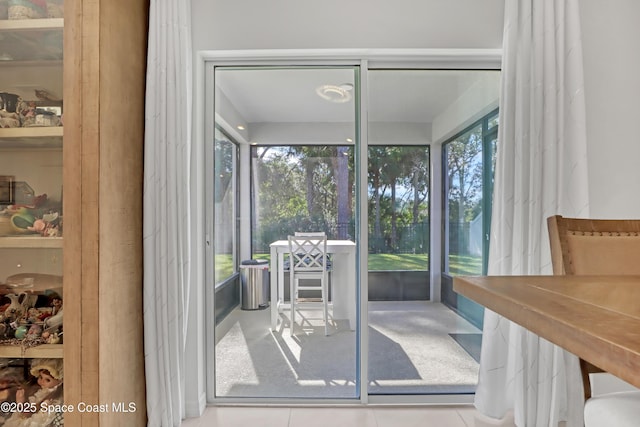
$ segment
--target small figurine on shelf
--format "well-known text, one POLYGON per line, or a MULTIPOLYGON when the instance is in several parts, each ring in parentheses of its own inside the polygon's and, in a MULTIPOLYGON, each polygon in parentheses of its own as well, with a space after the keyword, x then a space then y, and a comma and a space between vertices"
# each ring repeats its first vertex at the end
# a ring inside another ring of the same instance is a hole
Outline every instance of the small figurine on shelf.
POLYGON ((17 325, 17 322, 14 334, 15 338, 21 340, 25 338, 28 332, 29 328, 27 325, 17 325))
POLYGON ((47 343, 50 344, 59 344, 62 342, 62 338, 63 332, 54 332, 50 334, 47 340, 47 343))
POLYGON ((3 315, 0 324, 0 340, 7 339, 11 339, 15 337, 15 331, 17 327, 17 323, 10 318, 8 318, 3 315))
POLYGON ((55 294, 51 300, 52 307, 51 316, 47 317, 44 321, 44 327, 51 331, 56 330, 62 326, 63 320, 63 303, 62 299, 59 295, 55 294))
POLYGON ((34 308, 38 298, 37 294, 29 292, 21 292, 19 295, 19 301, 23 308, 23 316, 26 316, 31 308, 34 308))
POLYGON ((40 318, 43 314, 38 308, 32 307, 30 308, 29 308, 25 316, 27 322, 32 323, 37 323, 41 320, 40 318))
POLYGON ((32 324, 29 328, 26 334, 25 338, 31 340, 33 340, 41 337, 43 330, 43 329, 42 325, 38 324, 32 324))
POLYGON ((6 207, 2 212, 4 215, 9 217, 9 223, 12 228, 13 234, 37 233, 44 237, 57 237, 62 235, 62 218, 60 214, 61 208, 60 202, 53 201, 49 199, 46 193, 36 196, 30 193, 23 197, 25 203, 17 203, 6 207))
POLYGON ((20 98, 17 105, 16 112, 19 114, 22 127, 27 127, 35 125, 36 108, 36 103, 33 101, 26 101, 20 98))
POLYGON ((61 297, 56 293, 54 293, 51 298, 52 311, 51 313, 52 315, 56 315, 60 312, 62 311, 63 302, 61 297))
POLYGON ((4 427, 45 426, 59 426, 63 425, 62 413, 55 411, 56 406, 60 407, 63 403, 63 359, 34 359, 31 364, 30 372, 32 376, 36 377, 39 388, 33 395, 27 398, 27 394, 24 388, 19 388, 16 392, 15 401, 23 407, 28 407, 27 403, 31 403, 35 406, 35 411, 23 412, 14 412, 10 418, 6 420, 4 427), (52 409, 50 412, 46 409, 52 409))
POLYGON ((11 302, 8 308, 5 310, 4 315, 5 319, 12 321, 19 319, 24 313, 24 308, 22 304, 20 299, 20 295, 17 295, 13 293, 11 294, 7 294, 5 295, 11 302))

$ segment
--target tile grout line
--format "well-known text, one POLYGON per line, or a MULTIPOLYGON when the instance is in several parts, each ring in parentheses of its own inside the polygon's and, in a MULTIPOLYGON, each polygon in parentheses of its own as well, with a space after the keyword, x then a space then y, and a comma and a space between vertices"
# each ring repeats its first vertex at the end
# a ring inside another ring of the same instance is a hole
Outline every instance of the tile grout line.
POLYGON ((379 424, 378 419, 375 413, 376 411, 375 412, 372 408, 368 408, 368 409, 371 413, 375 423, 375 427, 379 427, 379 424))
POLYGON ((455 410, 456 413, 459 418, 462 422, 462 424, 466 427, 471 427, 469 426, 468 426, 464 418, 460 412, 459 410, 455 410))

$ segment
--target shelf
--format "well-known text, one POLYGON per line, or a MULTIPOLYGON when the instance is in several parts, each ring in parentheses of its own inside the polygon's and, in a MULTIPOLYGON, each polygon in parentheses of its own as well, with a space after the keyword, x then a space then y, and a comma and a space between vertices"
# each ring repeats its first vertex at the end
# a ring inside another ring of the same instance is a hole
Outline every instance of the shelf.
POLYGON ((0 63, 15 61, 27 61, 61 60, 63 56, 63 28, 64 22, 62 18, 54 19, 5 20, 0 20, 0 63))
POLYGON ((60 249, 63 247, 63 237, 52 237, 30 236, 10 236, 8 237, 0 237, 0 249, 60 249))
POLYGON ((35 347, 28 348, 23 351, 22 347, 17 345, 0 345, 0 358, 63 358, 63 344, 43 344, 35 347))
POLYGON ((63 127, 20 127, 18 128, 0 128, 0 148, 62 148, 63 127))
POLYGON ((48 18, 44 19, 34 19, 12 20, 0 20, 0 32, 7 31, 27 31, 50 30, 56 30, 62 31, 64 24, 63 18, 48 18))

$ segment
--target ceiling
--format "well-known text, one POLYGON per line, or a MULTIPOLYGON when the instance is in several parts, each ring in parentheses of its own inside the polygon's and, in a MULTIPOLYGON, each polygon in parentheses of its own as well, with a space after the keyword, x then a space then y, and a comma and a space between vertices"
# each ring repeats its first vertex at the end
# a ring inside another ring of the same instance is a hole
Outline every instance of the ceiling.
MULTIPOLYGON (((354 89, 350 91, 354 96, 350 101, 341 103, 330 102, 322 98, 315 91, 322 85, 356 85, 356 68, 346 67, 342 68, 217 68, 216 73, 216 114, 228 127, 245 126, 248 140, 255 140, 258 131, 269 127, 272 133, 276 125, 281 130, 307 124, 315 129, 322 123, 328 126, 355 122, 356 108, 355 101, 357 97, 354 89)), ((497 103, 496 95, 499 75, 496 71, 457 70, 371 70, 368 75, 368 90, 366 95, 368 110, 368 122, 416 124, 430 127, 440 117, 452 109, 466 93, 479 84, 484 84, 488 74, 494 76, 489 81, 496 86, 486 100, 481 100, 480 104, 497 103)), ((272 134, 269 140, 279 139, 272 134)))

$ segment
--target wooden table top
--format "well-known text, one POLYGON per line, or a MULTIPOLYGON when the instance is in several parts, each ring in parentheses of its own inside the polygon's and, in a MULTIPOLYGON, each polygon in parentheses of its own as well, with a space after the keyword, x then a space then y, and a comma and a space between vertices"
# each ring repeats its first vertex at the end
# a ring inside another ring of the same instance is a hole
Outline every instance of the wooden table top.
POLYGON ((462 276, 454 278, 454 290, 578 356, 640 388, 640 276, 462 276))

